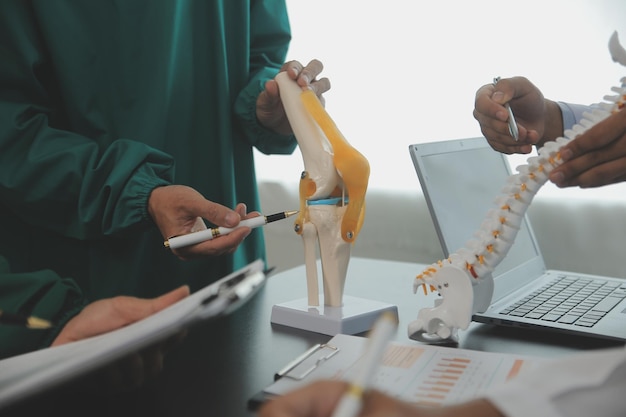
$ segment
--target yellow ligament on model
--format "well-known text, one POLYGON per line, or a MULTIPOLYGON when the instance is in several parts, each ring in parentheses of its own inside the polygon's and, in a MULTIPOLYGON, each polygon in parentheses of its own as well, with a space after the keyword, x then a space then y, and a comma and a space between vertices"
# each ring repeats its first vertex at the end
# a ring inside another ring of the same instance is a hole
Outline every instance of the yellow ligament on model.
POLYGON ((333 162, 347 189, 349 201, 347 209, 342 221, 341 231, 343 240, 351 243, 356 239, 363 222, 365 207, 365 196, 368 184, 370 169, 369 162, 364 156, 348 143, 324 108, 315 94, 312 90, 305 90, 301 96, 304 106, 319 126, 331 144, 333 151, 333 162))

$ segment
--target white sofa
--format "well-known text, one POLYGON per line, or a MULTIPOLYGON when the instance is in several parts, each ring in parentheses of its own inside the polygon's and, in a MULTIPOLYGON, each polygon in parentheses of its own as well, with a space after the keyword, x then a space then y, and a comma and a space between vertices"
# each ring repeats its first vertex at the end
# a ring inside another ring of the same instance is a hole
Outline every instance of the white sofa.
MULTIPOLYGON (((530 206, 528 214, 548 268, 577 271, 626 278, 626 201, 587 201, 564 199, 542 198, 539 194, 530 206)), ((443 254, 424 199, 419 190, 413 193, 369 188, 366 198, 366 216, 362 230, 352 250, 352 256, 430 264, 442 258, 443 254)), ((303 264, 302 240, 293 230, 293 223, 290 219, 264 227, 269 264, 281 271, 303 264)), ((298 207, 297 185, 292 184, 266 181, 259 184, 263 212, 272 213, 298 207)))

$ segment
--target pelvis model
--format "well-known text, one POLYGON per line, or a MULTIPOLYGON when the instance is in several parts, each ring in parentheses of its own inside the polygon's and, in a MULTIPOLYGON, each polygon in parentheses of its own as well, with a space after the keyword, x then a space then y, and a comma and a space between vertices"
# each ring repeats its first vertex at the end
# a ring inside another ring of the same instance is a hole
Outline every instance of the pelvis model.
MULTIPOLYGON (((547 180, 550 172, 562 163, 559 151, 562 146, 607 117, 623 108, 626 100, 626 78, 622 78, 621 86, 611 88, 614 94, 604 97, 604 101, 585 114, 582 120, 570 130, 564 132, 565 136, 547 143, 538 151, 538 155, 529 158, 526 165, 517 167, 518 173, 509 177, 500 195, 495 200, 495 205, 488 213, 480 228, 464 247, 451 254, 448 259, 439 261, 431 265, 414 279, 413 292, 422 287, 425 294, 430 290, 438 292, 441 297, 435 301, 435 307, 420 310, 416 319, 409 324, 408 333, 410 337, 419 340, 438 343, 455 340, 459 329, 466 329, 470 322, 472 314, 487 309, 490 299, 480 305, 474 302, 474 286, 486 284, 485 279, 491 279, 490 274, 505 256, 513 243, 523 217, 534 196, 547 180)), ((609 48, 614 61, 626 66, 626 51, 620 45, 615 32, 609 43, 609 48)))
POLYGON ((320 305, 317 263, 317 251, 319 246, 323 280, 324 305, 332 307, 342 307, 343 294, 352 245, 355 241, 363 223, 365 207, 365 196, 368 184, 370 171, 367 159, 347 142, 313 91, 303 89, 284 72, 276 76, 283 105, 299 145, 304 164, 299 185, 300 208, 295 224, 295 232, 303 237, 308 299, 309 306, 320 305))

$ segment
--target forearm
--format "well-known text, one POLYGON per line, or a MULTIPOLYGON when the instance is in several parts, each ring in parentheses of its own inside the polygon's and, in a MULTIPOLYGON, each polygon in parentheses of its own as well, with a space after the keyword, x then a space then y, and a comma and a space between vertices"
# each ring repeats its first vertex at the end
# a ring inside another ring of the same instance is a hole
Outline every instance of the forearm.
POLYGON ((89 239, 118 233, 147 220, 146 203, 150 192, 155 186, 169 184, 173 176, 173 162, 171 158, 142 144, 129 141, 117 141, 104 149, 84 138, 82 146, 76 144, 76 135, 67 132, 67 141, 63 141, 60 132, 50 133, 46 129, 24 136, 16 141, 9 140, 14 134, 0 134, 0 145, 4 145, 0 161, 0 197, 5 205, 31 225, 66 236, 79 239, 89 239), (38 137, 36 141, 29 142, 32 136, 38 137))
POLYGON ((234 112, 246 140, 264 154, 290 154, 295 150, 297 143, 292 135, 285 136, 274 132, 259 123, 257 117, 257 101, 259 94, 264 90, 266 81, 274 78, 285 61, 291 37, 291 33, 286 6, 284 0, 273 0, 262 2, 252 2, 251 7, 249 67, 246 86, 239 93, 234 104, 234 112))
POLYGON ((537 146, 540 147, 546 142, 554 140, 563 135, 564 130, 563 117, 561 109, 557 103, 551 100, 546 99, 544 100, 545 110, 545 119, 544 134, 537 146))
POLYGON ((487 400, 481 399, 476 399, 462 404, 445 407, 438 409, 434 409, 432 415, 417 414, 416 416, 425 417, 502 417, 506 417, 496 407, 487 400))
POLYGON ((3 2, 0 8, 0 108, 0 199, 7 208, 32 226, 76 239, 100 238, 104 234, 114 234, 133 226, 145 219, 145 207, 148 194, 157 182, 172 179, 173 162, 170 156, 132 138, 126 140, 114 134, 116 123, 100 120, 96 100, 81 110, 81 104, 66 98, 75 96, 81 84, 77 82, 75 88, 66 88, 60 93, 64 78, 53 67, 47 45, 40 41, 39 28, 30 6, 24 2, 3 2))

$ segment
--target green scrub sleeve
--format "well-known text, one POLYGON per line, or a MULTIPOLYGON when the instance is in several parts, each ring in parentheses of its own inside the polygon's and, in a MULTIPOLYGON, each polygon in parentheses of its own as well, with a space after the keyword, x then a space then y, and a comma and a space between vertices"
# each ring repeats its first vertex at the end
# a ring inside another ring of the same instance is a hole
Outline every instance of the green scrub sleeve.
MULTIPOLYGON (((73 133, 50 127, 46 110, 25 102, 35 100, 22 96, 18 102, 6 100, 0 94, 0 200, 12 211, 33 226, 73 238, 84 239, 121 233, 148 219, 146 211, 148 197, 155 187, 170 184, 173 179, 173 161, 171 157, 140 142, 120 139, 105 143, 73 133)), ((8 75, 0 73, 0 79, 6 80, 8 75)))
MULTIPOLYGON (((80 135, 62 127, 70 124, 66 115, 76 113, 59 109, 74 105, 61 97, 50 78, 54 76, 54 69, 46 60, 36 31, 22 8, 15 8, 15 15, 5 27, 0 28, 0 125, 0 202, 31 225, 72 238, 86 239, 119 233, 145 221, 147 198, 154 187, 172 183, 174 163, 172 157, 143 143, 118 137, 112 132, 97 131, 78 115, 71 125, 83 126, 80 135)), ((78 103, 84 106, 89 112, 89 103, 78 103)))
POLYGON ((13 313, 17 313, 49 320, 53 323, 53 328, 44 330, 30 329, 18 326, 0 324, 0 359, 25 353, 49 346, 67 322, 82 310, 86 304, 81 292, 75 283, 69 279, 63 279, 51 271, 47 270, 25 273, 11 273, 6 258, 0 257, 0 308, 13 313))
POLYGON ((254 77, 254 81, 247 86, 239 95, 234 107, 235 113, 240 122, 240 126, 251 145, 264 154, 268 155, 277 154, 289 155, 293 153, 297 144, 295 136, 291 135, 280 135, 269 130, 260 125, 256 116, 256 100, 259 94, 263 91, 265 82, 274 77, 278 71, 267 69, 261 73, 254 77))
MULTIPOLYGON (((127 140, 117 140, 107 146, 100 146, 96 142, 72 133, 52 129, 46 125, 44 115, 37 115, 19 133, 3 131, 0 135, 0 200, 17 215, 34 226, 77 239, 86 239, 120 233, 147 219, 147 201, 151 191, 157 186, 170 184, 173 178, 173 162, 170 157, 141 143, 127 140)), ((11 105, 0 103, 0 109, 11 105)), ((6 114, 4 110, 0 110, 0 114, 6 114)))
POLYGON ((293 135, 286 136, 277 134, 261 126, 256 117, 256 101, 259 94, 264 90, 266 81, 273 79, 284 62, 291 38, 290 25, 284 0, 271 1, 254 2, 251 9, 250 38, 250 52, 249 71, 251 75, 247 85, 242 90, 237 97, 234 104, 234 113, 245 136, 252 146, 256 147, 259 151, 265 154, 291 154, 295 150, 297 143, 293 135))

